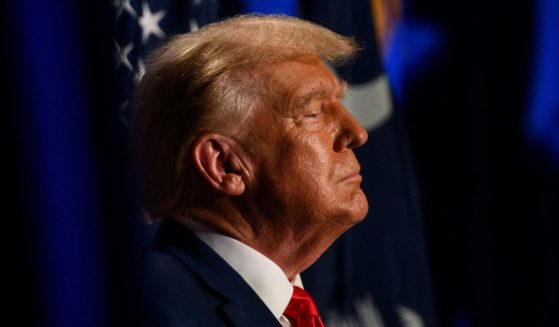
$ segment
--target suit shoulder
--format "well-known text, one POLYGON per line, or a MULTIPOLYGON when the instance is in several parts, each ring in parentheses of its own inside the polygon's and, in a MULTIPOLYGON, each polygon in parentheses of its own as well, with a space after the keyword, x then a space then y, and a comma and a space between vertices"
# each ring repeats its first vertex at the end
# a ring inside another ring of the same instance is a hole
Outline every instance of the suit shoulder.
POLYGON ((148 248, 144 254, 141 270, 142 308, 142 315, 146 317, 143 326, 212 326, 210 322, 216 314, 216 309, 224 304, 225 299, 208 287, 204 281, 189 267, 168 252, 153 248, 148 248))

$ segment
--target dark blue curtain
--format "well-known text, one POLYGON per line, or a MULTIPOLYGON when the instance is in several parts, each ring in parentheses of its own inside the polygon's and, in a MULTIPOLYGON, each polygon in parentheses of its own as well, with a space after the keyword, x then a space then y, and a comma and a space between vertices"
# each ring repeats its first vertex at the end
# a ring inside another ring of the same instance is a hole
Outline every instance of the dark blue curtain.
MULTIPOLYGON (((404 20, 439 26, 445 41, 433 61, 419 63, 418 72, 404 78, 403 89, 406 122, 420 179, 436 297, 442 324, 446 326, 549 326, 557 324, 552 310, 558 305, 558 257, 556 235, 559 230, 557 199, 559 187, 559 167, 553 159, 556 153, 552 146, 557 140, 557 92, 549 90, 556 84, 559 68, 556 56, 550 57, 558 44, 557 20, 551 17, 558 12, 554 1, 517 2, 497 1, 474 3, 427 0, 408 2, 404 20)), ((422 53, 426 47, 406 40, 415 31, 403 31, 400 50, 405 66, 413 65, 415 53, 422 53)))

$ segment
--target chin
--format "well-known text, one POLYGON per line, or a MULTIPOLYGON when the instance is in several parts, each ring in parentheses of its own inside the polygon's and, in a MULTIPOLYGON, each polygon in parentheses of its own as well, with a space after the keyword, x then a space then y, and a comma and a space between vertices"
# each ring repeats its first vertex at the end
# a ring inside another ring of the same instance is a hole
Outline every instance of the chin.
POLYGON ((349 228, 350 227, 364 220, 369 210, 369 206, 368 201, 364 193, 360 190, 357 194, 354 194, 351 201, 346 208, 345 213, 341 219, 341 223, 349 228))
POLYGON ((369 208, 368 202, 365 196, 363 194, 363 199, 364 199, 360 204, 357 209, 354 216, 354 224, 361 222, 367 215, 369 208))

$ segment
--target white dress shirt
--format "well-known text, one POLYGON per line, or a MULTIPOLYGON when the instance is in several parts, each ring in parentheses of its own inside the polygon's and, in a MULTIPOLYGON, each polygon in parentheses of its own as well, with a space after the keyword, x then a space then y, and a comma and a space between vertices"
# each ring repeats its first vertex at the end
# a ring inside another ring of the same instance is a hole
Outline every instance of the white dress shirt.
POLYGON ((282 327, 290 327, 290 322, 283 314, 291 298, 293 291, 293 285, 302 287, 301 275, 297 275, 292 284, 281 268, 271 260, 251 247, 235 239, 215 232, 205 226, 191 220, 187 220, 182 222, 195 233, 195 235, 211 248, 231 266, 245 281, 255 292, 280 323, 282 327))

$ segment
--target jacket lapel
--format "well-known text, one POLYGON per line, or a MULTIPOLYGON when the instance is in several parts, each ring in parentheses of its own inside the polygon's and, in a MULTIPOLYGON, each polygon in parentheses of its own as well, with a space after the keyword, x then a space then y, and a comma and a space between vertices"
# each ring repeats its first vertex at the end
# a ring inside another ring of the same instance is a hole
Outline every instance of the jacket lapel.
POLYGON ((162 222, 154 240, 155 246, 166 250, 173 255, 200 278, 210 288, 221 295, 224 299, 224 305, 219 310, 236 326, 280 326, 279 322, 251 288, 234 269, 230 266, 216 253, 187 228, 183 225, 171 219, 167 219, 162 222))

